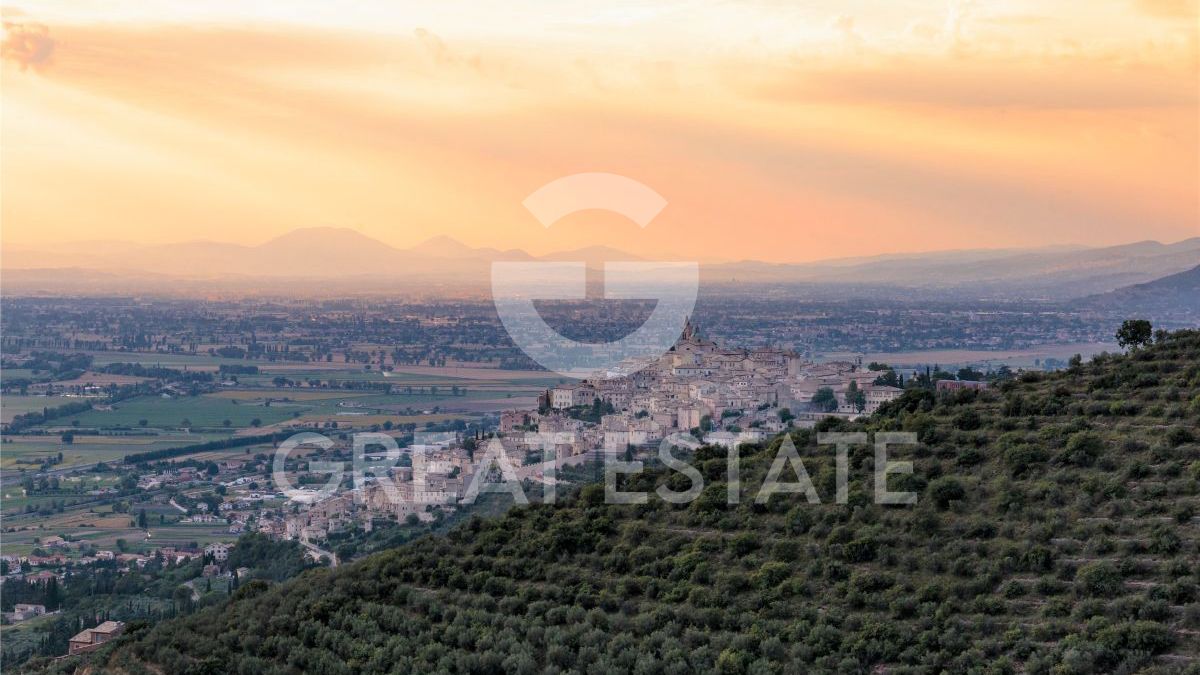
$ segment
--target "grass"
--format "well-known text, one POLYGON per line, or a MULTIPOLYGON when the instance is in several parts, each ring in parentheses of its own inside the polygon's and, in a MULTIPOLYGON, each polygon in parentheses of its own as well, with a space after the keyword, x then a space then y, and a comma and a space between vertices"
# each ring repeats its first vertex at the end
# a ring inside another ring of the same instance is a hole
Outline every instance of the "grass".
POLYGON ((334 399, 339 400, 370 396, 366 393, 358 394, 349 394, 336 390, 323 390, 317 389, 305 390, 285 389, 273 388, 249 389, 234 389, 219 391, 209 395, 214 398, 242 401, 280 400, 285 398, 294 401, 307 402, 334 399))
MULTIPOLYGON (((76 399, 68 399, 57 397, 11 394, 0 395, 0 420, 7 423, 12 421, 15 416, 32 412, 40 412, 46 407, 54 407, 76 399)), ((4 377, 10 377, 10 371, 4 371, 4 377)))
POLYGON ((207 355, 169 354, 104 351, 106 352, 87 352, 93 356, 93 366, 99 367, 113 363, 139 363, 145 366, 158 366, 174 368, 181 368, 185 367, 202 370, 216 370, 221 365, 247 365, 247 361, 240 359, 221 358, 207 355))
MULTIPOLYGON (((109 511, 95 513, 81 508, 52 516, 39 518, 37 527, 4 532, 3 551, 6 555, 27 555, 39 546, 37 541, 53 535, 65 536, 94 545, 101 549, 117 550, 117 539, 123 539, 129 552, 146 552, 163 545, 197 543, 202 546, 214 542, 234 542, 238 536, 229 533, 224 523, 185 523, 171 522, 160 526, 152 513, 149 528, 145 530, 130 525, 136 514, 114 514, 109 511)), ((30 525, 13 523, 9 527, 20 527, 30 525)))
POLYGON ((117 403, 111 411, 90 410, 70 419, 79 421, 79 426, 101 428, 126 427, 138 428, 140 420, 147 420, 148 427, 179 427, 186 418, 194 427, 222 428, 224 420, 229 420, 234 428, 248 427, 256 417, 265 425, 291 418, 290 412, 279 408, 253 404, 239 404, 234 401, 210 395, 194 397, 166 398, 159 396, 145 396, 117 403))
POLYGON ((46 460, 61 453, 64 461, 54 466, 56 470, 118 460, 127 454, 199 443, 224 437, 224 434, 172 434, 161 436, 134 437, 82 435, 74 437, 74 443, 62 443, 60 436, 6 436, 6 441, 0 449, 0 468, 9 471, 22 469, 35 470, 46 460))

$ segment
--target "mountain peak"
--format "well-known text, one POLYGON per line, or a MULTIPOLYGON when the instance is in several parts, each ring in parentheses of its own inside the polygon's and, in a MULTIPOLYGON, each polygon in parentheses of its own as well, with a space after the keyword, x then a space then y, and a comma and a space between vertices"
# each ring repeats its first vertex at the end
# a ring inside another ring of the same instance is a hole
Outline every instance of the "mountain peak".
POLYGON ((356 230, 348 227, 319 226, 293 229, 262 244, 257 248, 299 245, 325 245, 338 243, 344 244, 383 246, 387 245, 356 230))
POLYGON ((452 257, 477 253, 475 249, 447 235, 438 235, 424 241, 408 249, 412 252, 430 256, 443 257, 452 257))

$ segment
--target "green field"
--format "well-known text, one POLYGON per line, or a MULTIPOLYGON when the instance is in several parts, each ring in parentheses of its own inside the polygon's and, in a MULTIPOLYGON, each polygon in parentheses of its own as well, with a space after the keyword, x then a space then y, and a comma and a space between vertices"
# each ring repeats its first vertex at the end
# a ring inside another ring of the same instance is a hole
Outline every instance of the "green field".
MULTIPOLYGON (((77 400, 59 397, 20 395, 7 395, 0 396, 0 421, 11 422, 15 416, 31 412, 40 412, 46 407, 53 407, 77 400)), ((5 371, 5 376, 8 376, 8 371, 5 371)))
POLYGON ((37 468, 47 459, 61 452, 64 460, 53 468, 61 469, 117 460, 128 454, 194 444, 225 437, 225 434, 171 434, 160 436, 132 437, 83 435, 75 437, 75 442, 68 444, 62 442, 60 436, 10 436, 5 438, 12 441, 0 445, 0 467, 7 471, 24 468, 32 470, 37 468))
MULTIPOLYGON (((510 398, 529 397, 558 380, 552 376, 532 378, 530 373, 466 368, 430 368, 415 372, 392 372, 385 375, 378 370, 363 370, 361 365, 340 363, 263 363, 204 355, 92 352, 97 367, 116 362, 211 370, 223 364, 254 365, 263 371, 255 375, 238 375, 238 387, 219 387, 215 392, 192 397, 143 396, 115 403, 109 411, 96 409, 52 420, 40 428, 52 432, 44 436, 11 436, 0 448, 0 467, 10 478, 16 470, 36 470, 49 458, 64 457, 58 469, 118 460, 131 453, 162 449, 212 440, 234 432, 249 433, 253 421, 266 428, 294 421, 321 424, 336 422, 340 429, 362 429, 377 425, 415 423, 474 417, 497 407, 510 398), (302 383, 305 379, 371 381, 400 388, 412 387, 412 393, 385 394, 378 391, 275 387, 271 380, 279 375, 302 383), (159 437, 124 437, 77 435, 72 444, 62 443, 61 434, 74 428, 107 430, 124 429, 169 432, 159 437), (494 400, 502 402, 472 406, 472 402, 494 400), (176 431, 186 427, 200 433, 186 434, 176 431), (463 412, 445 413, 457 407, 463 412)), ((0 401, 5 421, 17 415, 60 405, 77 399, 14 395, 0 401)), ((247 454, 246 448, 207 452, 190 459, 216 459, 247 454)))
POLYGON ((115 363, 139 363, 145 366, 158 366, 174 368, 182 368, 187 367, 208 370, 215 370, 221 365, 239 365, 256 364, 240 359, 224 358, 205 355, 175 354, 142 353, 134 352, 86 352, 93 356, 93 365, 97 367, 115 363))
MULTIPOLYGON (((72 417, 67 422, 78 420, 80 426, 100 428, 125 427, 138 427, 140 420, 145 419, 149 428, 180 427, 185 419, 190 421, 192 426, 222 428, 224 420, 230 420, 233 428, 248 427, 256 417, 265 425, 291 418, 291 409, 273 406, 269 407, 248 403, 241 404, 227 399, 204 395, 196 397, 166 398, 159 396, 146 396, 120 402, 110 411, 91 410, 72 417)), ((55 420, 54 426, 63 426, 64 420, 55 420)))
POLYGON ((12 368, 10 369, 3 369, 0 373, 0 380, 4 380, 22 378, 31 378, 35 377, 34 371, 30 369, 16 368, 12 368))
MULTIPOLYGON (((59 501, 69 504, 66 508, 66 512, 90 509, 99 505, 99 497, 88 495, 88 491, 114 486, 118 481, 118 477, 112 473, 98 474, 80 471, 79 475, 71 475, 59 476, 61 490, 56 493, 30 496, 26 496, 23 487, 18 483, 6 485, 0 490, 0 507, 6 515, 21 515, 29 505, 39 508, 45 505, 52 506, 59 501), (81 503, 76 506, 73 502, 81 503)), ((5 527, 17 526, 17 522, 6 520, 5 527)), ((44 521, 44 517, 31 515, 27 517, 39 519, 34 524, 44 521)), ((6 547, 8 543, 7 532, 4 541, 6 547)), ((58 513, 55 518, 65 516, 58 513)))
POLYGON ((52 535, 66 535, 75 540, 87 542, 101 549, 117 550, 117 539, 124 539, 128 552, 146 552, 161 546, 197 542, 200 546, 217 541, 230 542, 237 540, 237 536, 229 533, 224 523, 171 523, 160 526, 152 520, 147 531, 130 525, 132 516, 128 514, 110 514, 106 505, 101 513, 93 513, 82 507, 49 517, 29 516, 11 516, 7 519, 18 531, 4 532, 3 553, 26 555, 39 546, 36 541, 52 535), (34 529, 19 529, 32 525, 34 529))

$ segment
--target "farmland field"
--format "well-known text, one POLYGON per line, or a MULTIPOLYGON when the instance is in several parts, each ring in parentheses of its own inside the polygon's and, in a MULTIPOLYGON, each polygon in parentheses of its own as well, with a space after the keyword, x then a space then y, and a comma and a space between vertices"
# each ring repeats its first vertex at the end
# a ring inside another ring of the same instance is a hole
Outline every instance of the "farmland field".
MULTIPOLYGON (((77 399, 71 399, 58 397, 23 395, 6 395, 0 396, 0 418, 4 422, 10 422, 17 415, 33 412, 40 412, 46 407, 54 407, 77 399)), ((6 370, 5 376, 9 375, 6 370)))
POLYGON ((20 368, 12 368, 8 369, 4 369, 0 375, 3 379, 7 379, 30 378, 34 377, 34 371, 30 369, 20 368))
POLYGON ((70 419, 79 421, 80 426, 101 428, 124 427, 136 428, 141 420, 146 420, 149 427, 180 427, 185 419, 190 421, 192 426, 222 428, 224 420, 229 420, 233 427, 250 426, 252 420, 259 419, 264 425, 284 420, 292 416, 290 410, 254 404, 240 404, 231 400, 204 395, 196 397, 166 398, 155 396, 145 396, 117 403, 110 411, 90 410, 70 419))
POLYGON ((292 401, 317 401, 329 399, 344 399, 359 396, 366 396, 370 394, 349 394, 345 392, 336 390, 302 390, 267 388, 261 389, 232 389, 215 392, 210 397, 241 401, 252 401, 268 399, 279 400, 286 398, 292 401))
MULTIPOLYGON (((37 547, 37 540, 52 535, 63 535, 93 544, 102 549, 117 549, 117 539, 124 539, 130 552, 147 551, 170 542, 181 544, 196 542, 201 546, 216 541, 232 542, 238 537, 228 532, 228 526, 223 523, 184 523, 169 519, 166 524, 159 525, 156 513, 146 510, 151 517, 149 527, 144 530, 133 525, 134 515, 130 513, 113 513, 110 506, 99 506, 93 511, 91 507, 68 508, 65 512, 47 516, 11 515, 5 521, 15 529, 4 533, 4 553, 27 554, 37 547), (23 529, 36 522, 37 528, 23 529)), ((159 513, 174 514, 171 510, 158 509, 159 513)), ((6 512, 15 513, 6 506, 6 512)))
POLYGON ((174 368, 188 368, 197 370, 212 371, 217 370, 220 365, 246 365, 247 361, 240 359, 224 358, 206 355, 102 351, 104 352, 88 352, 93 358, 93 364, 98 367, 114 363, 140 363, 145 366, 158 366, 174 368))
POLYGON ((225 437, 225 434, 172 434, 168 435, 139 437, 78 435, 71 444, 63 443, 58 436, 5 436, 6 442, 0 450, 0 468, 7 470, 26 468, 34 469, 48 458, 62 452, 63 463, 55 465, 56 469, 116 460, 127 454, 194 444, 225 437))

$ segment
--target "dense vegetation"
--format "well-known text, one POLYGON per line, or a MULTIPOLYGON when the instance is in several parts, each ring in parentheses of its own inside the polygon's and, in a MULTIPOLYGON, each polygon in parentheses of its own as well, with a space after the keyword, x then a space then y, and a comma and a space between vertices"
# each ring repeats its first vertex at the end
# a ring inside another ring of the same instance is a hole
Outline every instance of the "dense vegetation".
MULTIPOLYGON (((46 619, 42 631, 7 630, 0 657, 8 668, 21 663, 31 656, 53 656, 66 653, 69 639, 81 630, 109 619, 131 622, 159 621, 224 602, 229 581, 218 579, 219 592, 213 589, 213 580, 208 579, 189 588, 181 584, 200 577, 204 565, 211 561, 200 556, 178 564, 157 554, 134 573, 123 572, 116 561, 101 561, 72 569, 60 585, 55 578, 44 583, 10 579, 5 582, 0 597, 0 609, 9 613, 17 603, 43 604, 49 611, 59 613, 46 619)), ((260 534, 248 534, 241 536, 229 557, 227 569, 248 568, 242 579, 233 579, 230 589, 236 591, 240 582, 286 579, 314 565, 297 542, 272 541, 260 534)), ((89 545, 84 553, 94 554, 95 548, 89 545)))
POLYGON ((268 433, 264 434, 234 437, 175 447, 129 454, 124 457, 125 464, 138 464, 162 460, 205 452, 277 442, 283 438, 282 434, 268 433))
MULTIPOLYGON (((724 451, 703 447, 692 457, 707 486, 692 504, 604 505, 601 486, 589 485, 557 504, 520 507, 492 520, 473 519, 443 536, 422 538, 335 570, 312 570, 284 583, 245 585, 228 604, 136 631, 93 658, 93 665, 130 673, 573 672, 601 673, 936 672, 1009 673, 1196 672, 1200 647, 1200 569, 1196 538, 1200 500, 1200 332, 1182 332, 1123 356, 1104 356, 1053 375, 1025 374, 990 391, 944 394, 914 389, 863 423, 822 422, 820 430, 917 432, 920 446, 892 449, 892 460, 912 460, 914 474, 894 476, 890 487, 920 492, 916 506, 879 506, 872 501, 872 447, 851 449, 849 504, 836 504, 834 452, 807 429, 791 433, 823 502, 812 506, 802 494, 778 494, 761 506, 753 499, 782 439, 760 446, 741 446, 741 503, 726 505, 724 451)), ((659 468, 628 478, 624 489, 688 488, 687 476, 659 468)))

